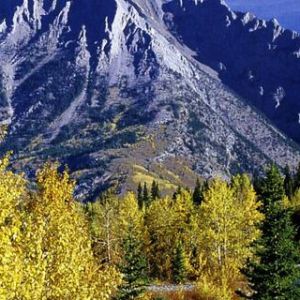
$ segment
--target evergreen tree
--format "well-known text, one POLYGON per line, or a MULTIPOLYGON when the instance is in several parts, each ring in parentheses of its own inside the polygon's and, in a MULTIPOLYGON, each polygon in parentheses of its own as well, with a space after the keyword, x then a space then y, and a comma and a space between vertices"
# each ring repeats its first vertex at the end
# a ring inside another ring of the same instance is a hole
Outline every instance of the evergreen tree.
POLYGON ((159 185, 158 184, 155 180, 153 180, 151 188, 151 196, 152 200, 159 199, 160 197, 159 185))
POLYGON ((266 175, 265 178, 261 178, 260 183, 260 188, 258 194, 259 198, 262 203, 262 209, 264 214, 267 214, 269 209, 274 206, 276 207, 281 205, 285 195, 284 183, 284 179, 280 173, 279 169, 275 165, 271 165, 266 171, 266 175))
POLYGON ((174 193, 172 199, 175 200, 176 200, 177 196, 181 195, 182 193, 182 187, 180 186, 178 186, 176 191, 174 193))
POLYGON ((196 184, 193 194, 193 200, 194 204, 198 205, 202 205, 201 204, 203 200, 203 195, 202 188, 199 178, 197 178, 196 184))
POLYGON ((255 170, 252 177, 253 177, 252 182, 253 180, 253 186, 255 191, 257 195, 260 195, 261 191, 260 192, 261 188, 261 184, 262 180, 261 174, 259 174, 257 170, 255 170))
POLYGON ((285 195, 284 188, 284 180, 277 167, 273 165, 267 170, 265 179, 261 180, 260 189, 260 196, 262 203, 262 211, 266 216, 260 227, 262 234, 255 244, 256 250, 256 257, 248 263, 247 267, 242 271, 248 278, 250 285, 254 292, 250 299, 257 300, 269 300, 273 299, 288 300, 300 299, 300 288, 295 282, 300 279, 299 258, 298 248, 294 240, 296 232, 291 220, 291 215, 290 211, 283 208, 282 201, 285 195))
POLYGON ((142 253, 142 247, 139 239, 135 236, 134 231, 132 225, 129 229, 127 236, 124 240, 123 247, 124 255, 124 259, 123 263, 119 267, 120 271, 123 275, 124 283, 120 286, 118 294, 116 298, 118 300, 132 300, 143 294, 145 290, 145 285, 147 284, 146 267, 146 260, 142 253))
POLYGON ((142 185, 143 184, 139 183, 137 193, 137 197, 139 208, 142 209, 143 207, 143 199, 144 201, 143 190, 142 185))
POLYGON ((293 195, 294 184, 292 176, 290 170, 289 166, 286 166, 284 172, 285 177, 284 182, 284 184, 285 192, 288 198, 291 199, 293 195))
POLYGON ((178 243, 177 248, 176 246, 174 258, 172 264, 172 271, 173 279, 174 283, 179 284, 181 284, 185 282, 187 270, 186 269, 186 261, 184 250, 182 244, 183 243, 178 243))
POLYGON ((146 182, 144 183, 143 194, 143 203, 147 205, 150 203, 150 197, 148 187, 146 182))

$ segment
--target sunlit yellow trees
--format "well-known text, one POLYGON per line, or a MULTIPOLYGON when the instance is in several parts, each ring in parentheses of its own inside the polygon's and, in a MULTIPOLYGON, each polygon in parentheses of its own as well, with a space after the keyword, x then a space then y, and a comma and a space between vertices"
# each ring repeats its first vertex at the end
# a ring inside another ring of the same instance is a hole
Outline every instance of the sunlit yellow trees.
MULTIPOLYGON (((247 176, 242 176, 234 178, 232 188, 227 182, 217 179, 211 182, 210 187, 204 195, 204 200, 200 209, 200 253, 204 257, 203 264, 202 275, 209 277, 220 287, 227 293, 227 287, 231 281, 237 279, 240 268, 244 266, 246 259, 251 255, 250 244, 258 237, 259 233, 255 226, 262 219, 262 215, 258 211, 259 204, 257 203, 254 191, 247 176)), ((221 297, 225 299, 229 294, 225 294, 221 297)))
POLYGON ((127 235, 130 228, 132 234, 141 241, 146 238, 145 234, 143 213, 139 208, 137 199, 133 193, 129 193, 120 199, 111 192, 107 192, 99 200, 94 203, 90 203, 87 207, 93 239, 93 245, 94 251, 99 261, 111 265, 116 265, 120 263, 122 258, 122 247, 123 241, 127 235))
POLYGON ((148 248, 148 255, 153 275, 165 279, 171 280, 172 276, 172 263, 176 254, 176 248, 179 242, 181 244, 184 252, 188 258, 186 261, 186 269, 191 273, 191 267, 189 263, 189 259, 191 255, 196 238, 197 233, 194 212, 194 208, 190 194, 184 191, 177 195, 175 199, 166 198, 153 201, 146 211, 146 225, 150 240, 150 244, 148 248))
POLYGON ((114 195, 110 192, 107 192, 98 200, 94 203, 89 203, 87 207, 88 214, 90 222, 91 234, 92 236, 93 250, 99 262, 110 265, 117 265, 120 261, 120 237, 118 224, 119 206, 119 199, 114 195))
POLYGON ((145 237, 144 220, 144 216, 143 212, 139 208, 138 201, 133 193, 127 193, 124 198, 120 200, 118 220, 118 225, 120 237, 121 240, 127 237, 129 232, 141 241, 147 237, 145 237))
POLYGON ((33 286, 32 289, 38 290, 40 294, 36 294, 36 299, 108 299, 113 288, 116 284, 117 277, 112 270, 105 272, 101 272, 95 262, 93 256, 86 222, 83 215, 79 210, 73 199, 73 195, 74 183, 71 181, 67 172, 60 174, 57 170, 57 165, 46 164, 44 168, 38 172, 37 180, 38 186, 38 191, 33 196, 29 205, 29 214, 32 214, 29 220, 26 246, 28 246, 26 250, 28 254, 27 261, 28 274, 30 277, 30 272, 29 268, 32 268, 34 278, 29 279, 33 286))
MULTIPOLYGON (((253 255, 251 245, 261 234, 256 225, 264 219, 259 210, 260 206, 249 178, 245 175, 234 176, 230 184, 218 178, 209 183, 203 195, 203 201, 195 205, 189 192, 179 189, 173 198, 166 197, 162 199, 157 198, 140 208, 134 193, 129 193, 119 198, 109 192, 95 203, 85 206, 76 202, 73 197, 74 183, 67 172, 59 173, 57 164, 46 164, 37 174, 36 183, 29 185, 22 176, 7 170, 10 158, 6 156, 0 162, 0 300, 63 300, 109 300, 118 286, 123 287, 117 296, 126 298, 128 294, 142 293, 144 281, 139 278, 141 270, 159 279, 183 283, 187 275, 189 279, 199 278, 199 285, 203 295, 217 299, 230 299, 232 295, 231 282, 241 279, 240 270, 244 266, 247 259, 253 255), (121 284, 118 266, 123 273, 125 281, 121 284)), ((300 193, 298 190, 288 205, 298 206, 300 193)))
POLYGON ((232 188, 237 211, 240 213, 235 215, 239 217, 239 224, 238 226, 240 237, 236 243, 238 251, 238 257, 242 266, 248 258, 252 256, 253 250, 251 246, 253 242, 260 236, 260 231, 256 225, 263 220, 264 216, 262 214, 259 210, 260 205, 262 204, 257 201, 257 197, 253 186, 249 177, 245 174, 235 176, 232 178, 232 188))
POLYGON ((22 241, 22 234, 21 230, 22 220, 21 204, 22 198, 25 192, 25 181, 23 177, 6 170, 9 163, 9 154, 0 160, 0 300, 18 299, 19 295, 19 288, 21 284, 23 272, 22 253, 22 249, 21 245, 22 241))
POLYGON ((172 256, 174 245, 176 242, 176 237, 174 234, 174 228, 175 220, 174 215, 172 211, 172 202, 173 200, 167 197, 160 200, 156 200, 152 202, 147 210, 146 217, 146 224, 150 239, 150 243, 147 252, 147 256, 149 260, 151 268, 151 272, 152 276, 171 280, 172 276, 171 272, 172 264, 172 256))
POLYGON ((183 190, 175 197, 177 198, 173 200, 171 212, 173 216, 173 221, 174 223, 172 227, 174 231, 173 235, 176 241, 173 247, 173 261, 178 249, 178 245, 181 245, 185 258, 185 266, 187 275, 194 275, 195 271, 191 265, 196 247, 198 235, 198 230, 199 230, 197 222, 196 210, 194 205, 192 196, 188 191, 183 190))
POLYGON ((229 188, 228 184, 220 179, 215 179, 210 185, 210 187, 204 195, 204 200, 201 206, 200 223, 201 221, 200 244, 200 251, 204 254, 203 269, 202 276, 207 276, 219 286, 225 286, 227 289, 228 281, 232 268, 236 269, 235 262, 237 251, 235 247, 235 243, 239 238, 239 220, 236 220, 236 213, 239 213, 236 207, 233 195, 233 191, 229 188))

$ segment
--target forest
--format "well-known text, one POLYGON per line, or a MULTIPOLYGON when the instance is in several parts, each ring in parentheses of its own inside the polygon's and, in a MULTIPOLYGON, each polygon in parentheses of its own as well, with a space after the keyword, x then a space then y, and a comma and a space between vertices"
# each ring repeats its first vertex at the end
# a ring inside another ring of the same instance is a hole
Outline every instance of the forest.
POLYGON ((129 191, 120 197, 111 189, 103 193, 96 202, 80 203, 74 199, 75 183, 66 170, 60 173, 58 163, 47 163, 37 172, 35 181, 28 181, 23 174, 10 170, 10 153, 0 160, 0 299, 56 300, 67 299, 123 300, 136 299, 214 299, 218 300, 241 299, 300 299, 300 289, 299 246, 297 230, 297 217, 300 205, 300 169, 293 175, 287 167, 283 174, 275 165, 266 166, 264 175, 254 177, 244 174, 234 176, 229 180, 218 178, 207 180, 198 180, 194 189, 180 187, 171 195, 161 195, 158 184, 154 181, 151 187, 141 182, 136 191, 129 191), (172 292, 153 290, 153 286, 167 286, 172 284, 179 288, 172 292), (186 284, 192 287, 187 291, 183 290, 186 284))

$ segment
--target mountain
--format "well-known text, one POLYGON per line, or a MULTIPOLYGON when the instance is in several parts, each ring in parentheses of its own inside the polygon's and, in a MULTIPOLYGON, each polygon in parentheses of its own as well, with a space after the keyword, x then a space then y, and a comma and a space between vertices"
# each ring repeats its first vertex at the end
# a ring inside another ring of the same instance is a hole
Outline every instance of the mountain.
POLYGON ((197 59, 218 71, 222 81, 268 116, 276 126, 296 141, 300 143, 300 127, 299 123, 300 103, 300 38, 298 33, 283 29, 275 19, 268 21, 260 20, 249 13, 244 14, 232 12, 223 1, 215 0, 209 0, 204 2, 195 10, 189 4, 183 11, 177 2, 173 2, 166 5, 165 11, 172 16, 176 15, 169 25, 182 41, 193 50, 197 52, 197 59), (194 30, 190 30, 192 25, 194 30))
POLYGON ((247 11, 251 12, 255 14, 259 17, 265 19, 277 18, 282 25, 287 28, 295 30, 300 32, 300 19, 299 21, 300 11, 299 2, 296 0, 277 0, 267 1, 253 0, 249 1, 239 0, 225 0, 231 8, 236 11, 247 11))
POLYGON ((13 166, 22 168, 30 177, 38 165, 49 158, 56 159, 69 166, 71 172, 79 181, 78 197, 87 193, 96 194, 101 188, 118 181, 120 189, 135 187, 139 181, 150 181, 155 177, 163 187, 171 189, 178 184, 193 184, 197 174, 207 177, 217 175, 224 176, 242 171, 254 171, 266 163, 275 162, 281 166, 298 163, 300 156, 298 146, 275 127, 273 123, 291 137, 298 141, 296 119, 298 115, 297 92, 299 88, 299 53, 300 37, 295 33, 282 29, 275 21, 267 22, 259 20, 248 14, 243 15, 232 12, 222 0, 183 0, 179 1, 147 0, 0 0, 0 83, 1 121, 9 124, 9 132, 2 150, 13 149, 15 153, 13 166), (267 115, 272 121, 263 115, 257 108, 267 115))

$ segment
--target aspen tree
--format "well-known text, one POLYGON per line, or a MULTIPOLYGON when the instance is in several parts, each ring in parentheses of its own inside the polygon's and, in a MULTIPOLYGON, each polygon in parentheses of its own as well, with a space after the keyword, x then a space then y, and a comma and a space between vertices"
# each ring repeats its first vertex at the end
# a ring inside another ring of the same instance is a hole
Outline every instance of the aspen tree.
POLYGON ((204 200, 200 209, 200 253, 206 259, 203 268, 203 274, 207 274, 217 285, 224 287, 224 289, 240 276, 240 270, 244 265, 248 257, 251 256, 251 244, 259 235, 259 230, 254 226, 262 220, 262 215, 258 212, 259 205, 256 201, 255 193, 247 177, 241 176, 234 179, 232 188, 228 183, 220 179, 216 179, 212 181, 209 188, 204 195, 204 200))
POLYGON ((126 194, 124 198, 120 200, 119 208, 118 221, 118 230, 120 237, 121 244, 123 243, 122 239, 124 239, 128 234, 130 229, 131 234, 135 234, 133 235, 141 240, 143 239, 144 229, 144 217, 143 212, 139 208, 138 202, 134 194, 130 192, 126 194))
POLYGON ((95 262, 92 251, 86 220, 73 199, 74 182, 70 178, 67 172, 61 174, 57 171, 58 165, 46 164, 44 168, 38 172, 37 178, 38 190, 30 203, 31 223, 29 229, 33 231, 29 239, 33 245, 26 243, 30 246, 27 250, 29 254, 28 264, 34 269, 34 266, 42 268, 36 271, 37 276, 36 279, 39 283, 40 289, 40 295, 35 299, 98 299, 104 300, 109 298, 118 280, 117 274, 113 269, 101 271, 95 262))
POLYGON ((173 200, 167 197, 162 199, 153 201, 146 211, 145 219, 147 230, 150 240, 149 246, 147 250, 147 255, 151 268, 151 276, 171 280, 172 276, 172 259, 174 250, 174 246, 176 243, 176 238, 174 229, 175 217, 172 208, 173 200))
POLYGON ((246 174, 241 174, 243 175, 238 175, 232 178, 232 186, 233 192, 237 207, 237 213, 239 217, 239 223, 238 227, 240 232, 240 237, 237 241, 239 246, 238 251, 238 256, 240 260, 241 267, 243 267, 247 259, 251 257, 254 251, 252 245, 254 241, 258 239, 261 233, 257 225, 261 223, 264 219, 264 215, 260 212, 261 202, 258 201, 256 193, 250 179, 246 174))
POLYGON ((104 263, 110 265, 117 265, 120 261, 120 237, 118 220, 119 210, 119 199, 110 191, 105 193, 101 198, 94 203, 90 203, 88 206, 88 212, 90 220, 91 233, 93 242, 93 249, 96 256, 99 262, 104 263))
POLYGON ((3 300, 17 299, 19 296, 20 288, 23 278, 23 274, 22 249, 21 245, 22 241, 22 234, 21 230, 22 224, 22 213, 20 209, 22 198, 25 193, 25 180, 21 175, 17 175, 7 170, 9 162, 9 154, 1 159, 0 164, 0 203, 1 207, 0 212, 0 299, 3 300))

